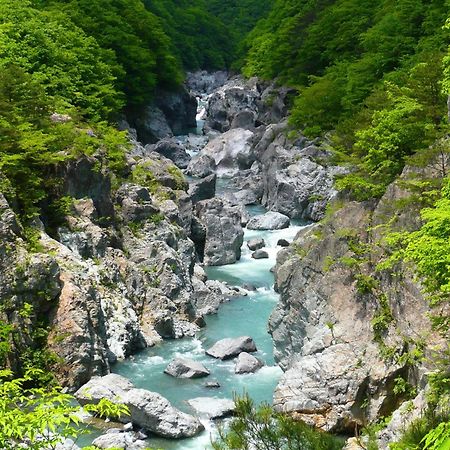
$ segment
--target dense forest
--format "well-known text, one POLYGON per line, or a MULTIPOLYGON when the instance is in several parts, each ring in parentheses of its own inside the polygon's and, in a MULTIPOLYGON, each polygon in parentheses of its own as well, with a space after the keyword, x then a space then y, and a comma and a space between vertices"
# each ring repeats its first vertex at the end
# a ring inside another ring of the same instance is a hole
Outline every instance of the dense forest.
MULTIPOLYGON (((331 162, 349 169, 336 178, 336 187, 347 201, 371 202, 380 198, 408 165, 438 167, 439 176, 408 181, 416 202, 420 205, 421 226, 418 230, 384 233, 388 256, 383 263, 385 268, 403 261, 413 267, 430 305, 440 312, 430 317, 435 330, 447 340, 450 321, 447 311, 450 294, 450 156, 448 96, 450 92, 450 2, 446 0, 208 0, 0 0, 0 191, 19 216, 31 248, 37 243, 33 220, 40 215, 50 216, 49 228, 63 216, 67 205, 61 195, 58 165, 85 155, 99 155, 106 161, 115 187, 129 174, 124 154, 129 145, 126 133, 116 129, 124 111, 146 107, 160 89, 175 90, 183 83, 187 70, 226 70, 293 88, 296 93, 292 101, 289 122, 292 137, 300 133, 320 144, 332 154, 331 162)), ((71 399, 56 387, 46 391, 49 376, 31 364, 16 383, 10 370, 0 370, 0 414, 0 426, 15 424, 17 437, 31 426, 46 427, 48 420, 25 413, 20 424, 5 411, 31 393, 30 410, 54 408, 56 420, 50 426, 61 427, 74 420, 75 409, 70 406, 71 399)), ((423 420, 420 436, 441 439, 442 447, 404 440, 395 450, 419 449, 445 450, 449 440, 449 427, 423 420)), ((446 354, 432 387, 435 404, 450 390, 446 354)), ((0 322, 0 368, 4 366, 9 349, 10 326, 0 322)), ((262 418, 249 407, 234 432, 239 434, 250 414, 257 423, 262 418)), ((117 405, 101 405, 95 412, 106 416, 108 408, 118 415, 117 405)), ((234 436, 222 436, 224 448, 232 448, 234 436)), ((0 446, 7 446, 10 436, 4 436, 0 446)), ((294 427, 289 421, 281 431, 294 427)))

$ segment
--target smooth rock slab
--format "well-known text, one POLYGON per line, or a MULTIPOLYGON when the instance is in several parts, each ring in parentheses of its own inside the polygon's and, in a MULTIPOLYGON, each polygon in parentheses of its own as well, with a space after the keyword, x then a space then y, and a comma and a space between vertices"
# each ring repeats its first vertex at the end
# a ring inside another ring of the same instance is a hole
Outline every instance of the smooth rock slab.
POLYGON ((247 336, 235 338, 227 338, 219 341, 206 351, 206 354, 219 359, 224 360, 233 358, 237 356, 243 352, 253 352, 257 351, 255 343, 251 337, 247 336))
POLYGON ((261 249, 256 251, 252 254, 252 258, 255 259, 265 259, 269 258, 269 254, 265 251, 261 249))
POLYGON ((217 419, 227 417, 233 414, 235 410, 235 405, 233 401, 228 399, 224 399, 205 397, 200 397, 189 400, 188 403, 200 416, 204 416, 210 419, 217 419))
POLYGON ((254 373, 264 365, 262 361, 246 352, 242 352, 239 356, 235 368, 235 373, 238 374, 254 373))
POLYGON ((252 251, 254 251, 258 250, 266 246, 264 239, 260 238, 261 239, 252 239, 248 241, 247 242, 247 247, 252 251))
POLYGON ((163 372, 167 374, 177 378, 199 378, 208 376, 210 373, 208 369, 206 369, 204 365, 196 361, 188 359, 181 358, 177 358, 172 361, 169 364, 163 372))
POLYGON ((290 224, 290 220, 288 216, 282 214, 277 212, 268 212, 262 215, 253 217, 247 224, 247 228, 253 230, 274 230, 288 228, 290 224))
POLYGON ((110 374, 103 377, 94 377, 76 392, 75 396, 81 405, 90 404, 97 404, 102 398, 106 398, 116 403, 125 404, 130 409, 130 416, 122 416, 118 419, 124 423, 130 422, 157 435, 167 438, 182 438, 191 437, 204 430, 204 426, 194 417, 184 413, 173 407, 168 400, 159 394, 147 390, 134 388, 133 384, 124 377, 116 374, 110 374))

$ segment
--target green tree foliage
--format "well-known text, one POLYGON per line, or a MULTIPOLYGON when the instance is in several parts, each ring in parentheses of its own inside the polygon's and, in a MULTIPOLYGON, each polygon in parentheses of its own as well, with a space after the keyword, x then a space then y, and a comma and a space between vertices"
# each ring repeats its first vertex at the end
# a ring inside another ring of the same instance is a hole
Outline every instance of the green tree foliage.
MULTIPOLYGON (((21 378, 14 378, 11 372, 7 370, 0 370, 0 445, 3 450, 16 450, 21 443, 25 443, 30 450, 46 450, 53 449, 66 438, 76 439, 83 431, 78 414, 79 407, 74 406, 74 399, 71 395, 63 393, 60 387, 32 387, 34 379, 43 375, 36 369, 31 369, 21 378)), ((127 406, 112 403, 104 398, 98 405, 86 405, 85 410, 101 417, 116 417, 129 414, 127 406)))
POLYGON ((381 195, 387 185, 402 171, 407 157, 427 148, 433 139, 445 135, 446 98, 441 92, 449 90, 446 81, 442 83, 443 69, 447 74, 450 61, 447 56, 442 67, 442 60, 448 44, 448 33, 442 27, 448 16, 448 3, 443 0, 362 1, 358 0, 305 0, 300 2, 276 0, 268 18, 260 20, 245 40, 248 49, 244 71, 247 76, 256 75, 271 79, 275 77, 298 88, 299 94, 292 109, 291 124, 313 137, 327 133, 339 162, 348 163, 357 170, 340 181, 340 187, 350 190, 360 199, 381 195))
POLYGON ((276 449, 283 450, 339 450, 343 448, 343 441, 325 433, 314 430, 303 422, 296 421, 288 416, 277 413, 268 405, 257 407, 247 395, 243 397, 235 399, 236 409, 236 416, 230 424, 229 429, 220 431, 220 436, 213 444, 214 450, 246 450, 252 448, 272 450, 276 449))
POLYGON ((42 11, 33 7, 30 1, 17 2, 12 0, 0 0, 0 67, 4 68, 13 65, 19 66, 32 77, 33 81, 41 86, 56 106, 60 108, 77 107, 87 118, 105 119, 120 109, 122 105, 121 95, 114 87, 114 77, 111 69, 107 62, 106 54, 92 37, 88 37, 63 14, 57 11, 42 11))
POLYGON ((116 88, 125 93, 129 105, 143 105, 151 99, 157 85, 169 88, 176 86, 182 81, 181 68, 178 60, 172 52, 169 37, 164 33, 160 20, 145 8, 141 0, 49 0, 44 3, 47 9, 54 11, 62 9, 86 34, 94 38, 105 54, 117 80, 116 88))
POLYGON ((146 7, 159 17, 166 32, 171 38, 173 51, 182 62, 185 68, 191 70, 202 69, 223 69, 231 64, 233 44, 228 27, 216 16, 207 11, 207 2, 203 0, 145 0, 146 7))

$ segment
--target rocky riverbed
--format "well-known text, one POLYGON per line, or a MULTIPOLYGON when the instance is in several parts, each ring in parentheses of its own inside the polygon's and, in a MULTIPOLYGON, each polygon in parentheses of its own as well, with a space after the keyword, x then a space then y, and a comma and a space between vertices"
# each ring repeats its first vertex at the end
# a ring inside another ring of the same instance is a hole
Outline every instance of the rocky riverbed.
MULTIPOLYGON (((25 243, 25 233, 4 197, 0 193, 0 297, 11 299, 1 315, 24 331, 15 343, 17 352, 34 345, 32 331, 40 326, 43 315, 48 318, 47 348, 59 357, 54 370, 62 384, 76 393, 81 402, 87 401, 86 388, 125 402, 132 410, 131 423, 95 441, 101 448, 122 445, 129 449, 159 446, 168 449, 207 448, 214 418, 229 415, 232 393, 247 391, 258 401, 271 401, 275 390, 274 406, 323 429, 349 433, 373 419, 392 413, 405 399, 392 391, 398 377, 419 389, 425 385, 428 367, 388 361, 380 355, 380 342, 374 339, 373 321, 388 307, 390 320, 381 333, 386 347, 403 354, 414 350, 418 334, 434 339, 426 319, 427 306, 414 279, 375 273, 376 262, 365 259, 364 246, 377 240, 377 228, 393 215, 392 204, 407 196, 400 186, 392 185, 380 202, 355 203, 342 201, 333 186, 333 178, 345 170, 330 163, 329 154, 322 144, 291 133, 286 119, 291 91, 253 79, 229 78, 225 73, 200 73, 188 77, 187 88, 177 94, 162 94, 148 109, 121 121, 121 127, 129 132, 131 144, 127 154, 128 179, 112 188, 110 174, 101 167, 101 156, 86 157, 57 168, 62 178, 62 194, 72 198, 64 223, 50 229, 45 216, 35 221, 40 233, 38 246, 32 251, 25 243), (307 225, 325 218, 326 206, 333 202, 346 206, 317 225, 307 225), (358 282, 376 279, 377 290, 364 290, 358 282), (32 315, 17 313, 31 303, 32 315), (166 439, 191 437, 180 442, 166 439)), ((413 206, 395 221, 415 229, 413 206)), ((405 421, 424 406, 419 396, 405 421)), ((382 447, 396 431, 389 430, 379 435, 382 447)), ((14 358, 9 363, 13 367, 20 362, 14 358)))

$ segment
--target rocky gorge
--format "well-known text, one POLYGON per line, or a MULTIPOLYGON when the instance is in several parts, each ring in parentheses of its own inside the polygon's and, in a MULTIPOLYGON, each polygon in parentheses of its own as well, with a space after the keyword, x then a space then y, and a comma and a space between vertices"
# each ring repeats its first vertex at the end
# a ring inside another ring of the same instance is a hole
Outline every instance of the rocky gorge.
MULTIPOLYGON (((346 170, 332 164, 327 146, 291 131, 287 119, 291 90, 256 80, 218 74, 194 73, 187 79, 187 89, 178 95, 162 96, 143 114, 122 120, 121 127, 129 132, 130 146, 127 152, 128 178, 115 187, 99 156, 85 157, 59 168, 63 176, 62 194, 70 200, 63 223, 51 230, 43 217, 34 224, 40 233, 32 250, 26 243, 26 233, 4 196, 0 195, 0 297, 9 300, 0 314, 23 331, 15 343, 17 352, 38 345, 33 332, 47 326, 46 348, 55 355, 55 372, 61 384, 75 393, 81 405, 107 398, 127 404, 131 413, 131 427, 96 438, 95 444, 104 449, 119 445, 129 449, 145 448, 146 441, 169 448, 203 448, 209 439, 181 445, 152 438, 189 438, 212 426, 209 418, 231 414, 230 405, 207 408, 208 418, 195 408, 186 413, 169 392, 157 392, 165 386, 144 389, 128 374, 147 358, 162 358, 158 349, 170 348, 170 363, 160 375, 178 383, 191 397, 204 397, 204 381, 198 380, 195 389, 186 383, 223 371, 222 379, 231 384, 230 369, 241 377, 268 376, 259 399, 270 401, 274 387, 274 407, 321 429, 349 435, 373 420, 393 414, 407 398, 406 392, 394 392, 400 378, 414 391, 414 404, 402 418, 403 425, 424 407, 423 394, 430 368, 413 358, 424 339, 439 346, 440 338, 432 333, 427 317, 428 307, 417 282, 401 264, 394 272, 375 268, 384 259, 381 230, 386 223, 416 228, 414 203, 399 214, 392 206, 410 195, 399 183, 391 185, 381 201, 350 202, 334 188, 334 178, 346 170), (253 334, 229 335, 226 317, 221 320, 221 339, 198 341, 228 307, 239 316, 259 307, 252 286, 263 299, 275 351, 264 327, 253 334), (205 108, 199 112, 204 134, 185 133, 196 127, 197 99, 205 108), (270 269, 276 258, 275 287, 280 299, 271 291, 270 269), (379 254, 369 256, 367 246, 379 242, 379 254), (220 362, 238 357, 237 361, 220 362)), ((381 431, 378 437, 381 448, 398 435, 399 429, 381 431)), ((231 400, 232 385, 221 392, 222 400, 231 400)), ((410 167, 403 173, 405 178, 416 172, 410 167)), ((14 358, 9 362, 12 367, 21 363, 14 358)))

